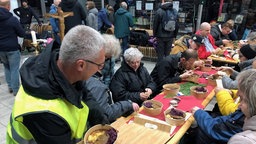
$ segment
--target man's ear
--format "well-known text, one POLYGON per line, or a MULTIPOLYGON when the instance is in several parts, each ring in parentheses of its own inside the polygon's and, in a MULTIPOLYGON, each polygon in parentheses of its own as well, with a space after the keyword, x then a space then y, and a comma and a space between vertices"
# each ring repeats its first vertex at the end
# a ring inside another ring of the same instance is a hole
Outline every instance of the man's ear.
POLYGON ((76 62, 76 66, 75 66, 77 70, 82 71, 86 66, 86 62, 85 62, 82 60, 77 60, 76 62))

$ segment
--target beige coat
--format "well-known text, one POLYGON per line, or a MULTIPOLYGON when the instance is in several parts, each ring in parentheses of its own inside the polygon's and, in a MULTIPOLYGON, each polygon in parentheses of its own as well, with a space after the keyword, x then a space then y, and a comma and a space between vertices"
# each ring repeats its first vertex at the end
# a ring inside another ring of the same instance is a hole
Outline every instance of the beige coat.
POLYGON ((179 38, 179 39, 175 41, 174 46, 172 49, 170 54, 176 54, 180 52, 183 52, 188 49, 187 45, 187 41, 185 40, 192 38, 188 35, 185 35, 179 38))
POLYGON ((256 119, 256 115, 246 120, 245 121, 243 128, 244 131, 235 135, 232 137, 231 138, 228 142, 228 144, 256 144, 256 122, 255 124, 256 119))

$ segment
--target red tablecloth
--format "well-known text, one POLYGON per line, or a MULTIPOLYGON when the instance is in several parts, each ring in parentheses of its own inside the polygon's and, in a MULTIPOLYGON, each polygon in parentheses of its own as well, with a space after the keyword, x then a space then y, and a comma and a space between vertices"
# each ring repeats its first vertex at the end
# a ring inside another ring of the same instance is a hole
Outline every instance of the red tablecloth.
MULTIPOLYGON (((181 100, 178 105, 177 108, 187 112, 191 112, 189 111, 195 106, 197 106, 203 109, 202 103, 204 99, 196 99, 194 96, 190 95, 188 96, 179 96, 179 97, 181 100)), ((164 112, 170 105, 170 100, 172 100, 172 98, 165 98, 165 95, 161 93, 161 94, 158 95, 153 99, 159 101, 163 103, 163 109, 161 113, 159 115, 155 116, 150 116, 164 121, 165 121, 164 112)), ((201 77, 200 77, 198 81, 201 84, 206 84, 206 87, 208 91, 208 95, 214 88, 214 86, 208 85, 207 86, 207 81, 205 78, 201 77)), ((209 72, 204 72, 196 70, 195 73, 199 74, 200 76, 204 73, 208 74, 209 75, 216 73, 216 70, 212 70, 209 72)), ((171 136, 177 132, 181 126, 178 126, 171 135, 171 136)), ((143 114, 149 116, 146 112, 142 110, 141 112, 140 110, 140 114, 143 114)))

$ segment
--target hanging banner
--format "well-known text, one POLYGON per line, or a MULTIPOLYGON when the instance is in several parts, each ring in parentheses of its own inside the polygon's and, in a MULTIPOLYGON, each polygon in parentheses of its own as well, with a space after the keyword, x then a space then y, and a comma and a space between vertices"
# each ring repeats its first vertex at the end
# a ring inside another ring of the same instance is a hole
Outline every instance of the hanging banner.
POLYGON ((223 6, 224 0, 220 0, 220 4, 219 9, 218 16, 221 16, 223 6))

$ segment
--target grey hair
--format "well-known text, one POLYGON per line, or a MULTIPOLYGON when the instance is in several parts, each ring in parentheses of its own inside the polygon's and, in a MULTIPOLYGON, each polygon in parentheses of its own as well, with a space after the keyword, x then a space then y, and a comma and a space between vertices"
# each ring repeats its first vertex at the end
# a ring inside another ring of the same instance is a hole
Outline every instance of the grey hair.
POLYGON ((124 54, 124 58, 126 62, 131 62, 137 60, 138 59, 142 60, 140 59, 144 56, 143 55, 137 48, 130 47, 132 48, 127 48, 129 49, 125 50, 124 54))
POLYGON ((105 55, 107 56, 111 56, 115 58, 118 58, 121 52, 121 48, 119 40, 113 35, 105 34, 102 35, 105 40, 105 47, 104 45, 105 51, 105 55))
POLYGON ((242 72, 237 76, 238 86, 239 91, 240 91, 245 95, 244 100, 248 107, 250 117, 256 115, 256 69, 250 69, 242 72))
POLYGON ((87 26, 83 25, 78 25, 69 30, 67 34, 65 36, 63 40, 60 48, 59 57, 63 62, 72 63, 73 63, 79 59, 95 60, 94 59, 99 56, 98 55, 100 51, 101 50, 102 50, 105 43, 105 41, 101 34, 95 30, 87 26))
POLYGON ((256 40, 256 32, 252 32, 248 35, 247 40, 253 41, 254 40, 256 40))
POLYGON ((127 9, 127 3, 125 2, 121 2, 120 6, 125 9, 127 9))

